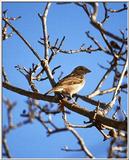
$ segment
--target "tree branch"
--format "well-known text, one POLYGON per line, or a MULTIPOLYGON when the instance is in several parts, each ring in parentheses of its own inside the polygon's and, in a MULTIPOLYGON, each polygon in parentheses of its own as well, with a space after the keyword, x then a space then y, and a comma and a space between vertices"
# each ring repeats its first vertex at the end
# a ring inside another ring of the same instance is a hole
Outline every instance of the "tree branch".
POLYGON ((10 24, 6 18, 2 18, 2 20, 4 20, 13 30, 22 40, 28 47, 30 49, 40 62, 41 62, 41 59, 38 54, 32 47, 26 39, 25 41, 25 38, 21 35, 17 29, 15 29, 15 27, 11 24, 10 24))
MULTIPOLYGON (((7 89, 17 93, 34 99, 47 101, 57 103, 59 103, 59 99, 54 96, 46 96, 42 94, 38 93, 35 93, 28 91, 22 89, 11 85, 4 82, 3 83, 3 87, 7 89)), ((102 115, 97 114, 96 117, 96 121, 98 121, 98 122, 117 129, 124 130, 126 131, 127 129, 127 122, 125 121, 119 121, 113 120, 109 118, 105 117, 102 115)), ((69 102, 66 100, 62 100, 62 102, 65 106, 67 108, 77 113, 86 117, 90 117, 88 118, 93 119, 94 117, 94 112, 91 112, 86 109, 87 108, 82 108, 79 106, 75 104, 73 104, 69 102)))
POLYGON ((38 14, 42 22, 43 30, 44 40, 45 44, 44 51, 44 57, 47 61, 49 59, 48 46, 49 46, 48 41, 48 36, 47 25, 46 20, 47 22, 47 17, 49 9, 51 5, 51 3, 47 3, 46 7, 42 16, 41 16, 38 14))

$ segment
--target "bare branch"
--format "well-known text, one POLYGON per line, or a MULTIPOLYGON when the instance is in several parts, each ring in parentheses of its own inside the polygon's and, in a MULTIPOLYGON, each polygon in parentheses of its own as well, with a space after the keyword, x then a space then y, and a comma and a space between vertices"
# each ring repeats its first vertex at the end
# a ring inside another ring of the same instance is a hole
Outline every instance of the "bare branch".
POLYGON ((83 152, 84 150, 84 152, 89 158, 93 158, 94 157, 90 151, 89 151, 84 142, 84 141, 75 129, 69 126, 69 123, 67 122, 67 118, 65 113, 63 113, 63 117, 64 121, 65 124, 67 129, 76 137, 74 138, 77 138, 79 144, 82 150, 83 152))
POLYGON ((104 24, 109 18, 107 7, 107 2, 103 2, 103 6, 105 11, 105 15, 104 18, 101 23, 104 24))
MULTIPOLYGON (((3 82, 3 87, 9 90, 13 91, 17 93, 34 99, 47 101, 52 102, 59 103, 58 97, 57 99, 55 96, 46 96, 42 94, 38 93, 34 93, 29 91, 24 90, 20 88, 12 86, 9 84, 3 82)), ((118 129, 125 130, 127 129, 127 122, 125 121, 121 122, 110 119, 98 114, 96 117, 96 120, 108 126, 110 126, 118 129)), ((73 111, 78 113, 78 114, 91 118, 89 119, 93 119, 94 115, 95 114, 91 112, 86 109, 79 106, 75 104, 73 104, 65 100, 62 100, 62 102, 66 107, 67 108, 73 111)))
POLYGON ((115 91, 111 102, 108 104, 111 109, 115 103, 115 102, 117 98, 118 93, 123 80, 125 73, 127 69, 128 63, 128 58, 126 58, 126 62, 121 74, 121 76, 119 80, 118 84, 115 91))
MULTIPOLYGON (((100 49, 101 48, 97 48, 95 49, 91 47, 93 46, 91 46, 87 48, 83 48, 81 47, 78 49, 65 50, 58 48, 60 47, 54 46, 49 46, 49 47, 53 52, 54 53, 50 55, 53 56, 57 54, 59 52, 66 54, 77 54, 81 52, 91 53, 92 52, 99 51, 100 49)), ((38 42, 43 45, 44 45, 44 43, 39 41, 38 42)))
POLYGON ((13 30, 22 40, 28 47, 33 53, 37 58, 40 62, 41 60, 41 59, 38 54, 32 47, 26 39, 25 41, 25 38, 17 31, 19 30, 16 30, 14 26, 8 22, 6 18, 2 18, 2 20, 4 20, 13 30))
POLYGON ((36 65, 32 64, 32 69, 31 67, 28 71, 25 67, 21 67, 18 65, 14 67, 18 70, 18 71, 24 75, 28 82, 31 88, 34 92, 39 92, 35 85, 33 81, 35 80, 35 77, 33 75, 39 67, 39 65, 36 65))
POLYGON ((5 136, 4 136, 2 140, 3 145, 5 152, 6 156, 9 158, 11 158, 11 156, 9 148, 7 144, 7 140, 5 136))
POLYGON ((50 68, 47 60, 43 60, 42 62, 41 60, 41 64, 43 68, 44 68, 48 78, 49 78, 50 84, 51 82, 52 87, 54 87, 56 83, 54 79, 50 68))
POLYGON ((113 13, 117 13, 127 10, 128 8, 126 4, 125 5, 124 3, 123 8, 117 10, 109 8, 110 9, 106 9, 110 12, 113 13))
POLYGON ((4 82, 9 83, 8 78, 3 66, 2 67, 2 73, 4 80, 4 82))
POLYGON ((84 10, 88 16, 92 25, 97 29, 101 32, 99 33, 102 33, 110 37, 111 38, 112 38, 120 42, 127 44, 127 40, 120 37, 108 31, 103 28, 101 23, 97 21, 97 15, 98 7, 98 3, 88 3, 93 7, 93 11, 94 10, 92 14, 89 14, 85 8, 86 4, 82 4, 82 6, 81 6, 84 10))
POLYGON ((89 31, 88 31, 86 32, 85 32, 88 38, 89 38, 97 45, 99 49, 105 52, 109 52, 103 48, 94 37, 92 37, 89 33, 89 31))
POLYGON ((44 57, 47 61, 49 59, 48 46, 49 46, 48 41, 48 35, 47 26, 47 22, 46 24, 49 9, 51 5, 51 3, 47 3, 46 7, 42 16, 41 16, 38 14, 42 22, 43 30, 44 40, 45 44, 44 51, 44 57))
POLYGON ((35 99, 39 100, 43 100, 51 102, 56 102, 58 101, 54 98, 56 97, 50 96, 46 96, 42 94, 38 93, 34 92, 36 93, 28 91, 27 91, 23 89, 13 86, 7 83, 4 83, 3 81, 3 87, 17 93, 22 95, 25 96, 35 99))
POLYGON ((102 85, 109 75, 111 71, 112 71, 115 66, 115 64, 111 65, 110 67, 106 72, 98 84, 95 90, 89 95, 88 94, 88 98, 91 98, 95 96, 100 94, 100 89, 102 86, 102 85))

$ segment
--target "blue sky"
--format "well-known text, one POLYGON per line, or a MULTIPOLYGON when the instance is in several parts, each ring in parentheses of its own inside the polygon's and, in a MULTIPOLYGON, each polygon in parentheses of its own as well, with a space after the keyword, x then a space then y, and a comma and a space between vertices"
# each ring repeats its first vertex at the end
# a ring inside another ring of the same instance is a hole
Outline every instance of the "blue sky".
MULTIPOLYGON (((85 157, 84 153, 80 152, 66 152, 60 150, 67 144, 70 148, 78 147, 76 140, 70 133, 66 132, 62 133, 58 133, 49 137, 46 137, 45 129, 36 121, 33 122, 35 123, 24 126, 24 127, 11 132, 8 136, 8 143, 13 157, 21 158, 26 157, 48 158, 65 157, 85 157)), ((47 21, 51 44, 53 44, 57 38, 62 39, 64 35, 66 38, 62 47, 62 49, 79 49, 82 44, 85 43, 85 47, 89 47, 92 43, 85 35, 85 31, 90 31, 91 35, 95 37, 104 47, 106 47, 98 31, 91 26, 87 16, 81 8, 73 4, 67 5, 57 5, 53 3, 50 9, 47 21)), ((5 2, 1 5, 3 10, 8 9, 8 15, 11 17, 21 16, 22 18, 16 21, 12 22, 17 29, 39 54, 42 57, 44 57, 44 49, 38 42, 42 36, 42 29, 41 22, 38 16, 38 12, 42 14, 46 3, 32 2, 25 3, 23 2, 15 3, 9 2, 5 2)), ((92 92, 103 75, 106 72, 100 68, 98 64, 100 64, 109 67, 107 61, 111 61, 112 57, 106 55, 101 52, 97 52, 92 54, 84 53, 69 55, 59 53, 54 59, 50 66, 52 69, 56 66, 61 65, 54 76, 56 81, 58 81, 58 77, 63 70, 63 76, 71 72, 73 68, 79 65, 83 65, 90 69, 92 72, 87 76, 86 85, 79 93, 86 95, 92 92)), ((19 38, 15 33, 14 36, 3 42, 3 63, 10 82, 14 85, 29 90, 30 89, 26 80, 14 67, 18 64, 27 68, 31 67, 31 63, 39 63, 32 53, 19 38)), ((102 142, 103 138, 97 130, 93 128, 94 129, 78 129, 79 133, 83 137, 88 148, 93 153, 95 157, 106 157, 109 141, 102 142)), ((119 30, 121 29, 125 30, 127 26, 127 14, 126 11, 122 12, 122 13, 111 15, 111 19, 104 25, 104 27, 115 34, 120 35, 119 30)), ((19 116, 23 110, 27 108, 27 104, 25 102, 27 98, 3 89, 3 95, 5 98, 9 98, 13 101, 17 101, 17 107, 13 110, 14 122, 16 122, 24 119, 19 116)), ((42 94, 49 90, 51 86, 48 81, 36 83, 37 87, 42 94)), ((69 117, 71 123, 82 124, 85 119, 73 112, 69 117)), ((56 123, 63 126, 61 114, 58 116, 52 117, 56 123)), ((81 101, 78 103, 91 110, 95 109, 95 107, 81 101)), ((123 3, 110 3, 110 6, 114 8, 114 9, 121 8, 123 3)), ((3 105, 3 124, 5 124, 7 120, 5 107, 3 105)), ((106 82, 106 88, 110 87, 113 73, 106 82)), ((103 20, 102 7, 100 3, 100 11, 98 17, 99 20, 103 20)), ((127 97, 123 93, 122 96, 125 100, 122 105, 126 107, 123 108, 126 110, 127 97)), ((106 96, 99 99, 107 102, 112 98, 106 96)), ((39 102, 44 106, 47 102, 39 102)))

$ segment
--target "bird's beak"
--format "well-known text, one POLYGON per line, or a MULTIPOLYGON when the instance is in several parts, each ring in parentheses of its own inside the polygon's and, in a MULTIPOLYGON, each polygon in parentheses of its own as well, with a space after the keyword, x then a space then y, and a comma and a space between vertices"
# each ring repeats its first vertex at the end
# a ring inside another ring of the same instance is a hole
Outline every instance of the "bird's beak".
POLYGON ((87 73, 90 73, 91 72, 88 68, 87 71, 87 73))

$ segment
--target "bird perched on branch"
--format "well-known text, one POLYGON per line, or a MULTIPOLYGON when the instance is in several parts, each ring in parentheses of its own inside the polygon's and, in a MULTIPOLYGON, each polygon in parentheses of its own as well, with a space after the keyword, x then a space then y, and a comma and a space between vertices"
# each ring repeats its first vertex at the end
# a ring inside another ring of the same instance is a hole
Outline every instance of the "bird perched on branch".
POLYGON ((116 49, 120 49, 121 47, 114 41, 110 41, 110 45, 114 48, 116 49))
POLYGON ((85 79, 84 75, 92 71, 90 71, 90 70, 83 66, 79 66, 77 67, 68 75, 62 79, 56 84, 54 88, 48 91, 45 95, 51 93, 62 93, 60 94, 71 96, 69 97, 73 99, 72 96, 74 96, 72 95, 77 93, 84 87, 85 83, 85 79))

